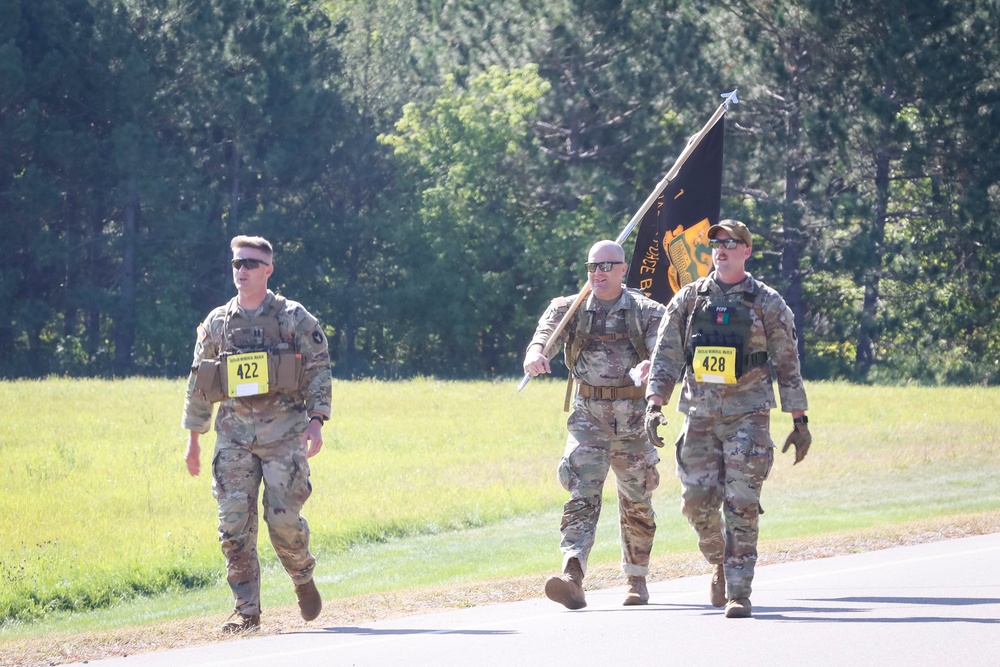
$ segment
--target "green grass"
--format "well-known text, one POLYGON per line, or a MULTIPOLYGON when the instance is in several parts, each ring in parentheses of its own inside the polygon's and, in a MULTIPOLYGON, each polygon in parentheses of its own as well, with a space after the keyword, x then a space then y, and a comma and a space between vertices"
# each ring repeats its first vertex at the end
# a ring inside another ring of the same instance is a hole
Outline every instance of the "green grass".
MULTIPOLYGON (((184 387, 183 381, 133 379, 122 381, 70 380, 0 383, 0 402, 8 422, 0 436, 4 463, 0 493, 0 640, 84 627, 132 624, 143 620, 225 611, 229 601, 215 529, 216 514, 209 475, 191 479, 182 463, 186 434, 179 427, 184 387)), ((325 427, 325 449, 311 461, 315 493, 306 505, 324 596, 336 597, 546 572, 558 567, 558 512, 565 497, 553 473, 564 444, 563 382, 535 380, 518 395, 515 382, 445 382, 416 380, 405 382, 335 382, 333 420, 325 427)), ((801 537, 1000 509, 1000 486, 994 482, 1000 459, 1000 415, 984 407, 998 404, 1000 390, 979 388, 888 388, 817 382, 808 386, 814 446, 804 464, 792 467, 791 454, 778 455, 763 496, 762 535, 769 539, 801 537)), ((662 484, 655 497, 659 526, 654 554, 695 550, 693 534, 679 514, 679 491, 670 448, 663 450, 662 484)), ((619 560, 613 484, 609 484, 593 563, 619 560)), ((265 605, 291 604, 294 596, 262 534, 265 605)), ((775 413, 772 432, 779 449, 791 423, 787 415, 775 413)), ((670 424, 662 430, 669 444, 680 426, 681 415, 669 412, 670 424)), ((214 437, 203 438, 203 469, 207 471, 214 437)))

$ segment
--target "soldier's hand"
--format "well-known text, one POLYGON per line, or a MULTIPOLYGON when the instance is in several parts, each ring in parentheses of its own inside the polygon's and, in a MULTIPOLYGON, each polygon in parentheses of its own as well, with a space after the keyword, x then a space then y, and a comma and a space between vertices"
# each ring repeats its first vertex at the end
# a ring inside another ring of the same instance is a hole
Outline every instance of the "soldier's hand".
POLYGON ((547 357, 540 350, 534 347, 526 353, 523 365, 524 372, 532 377, 535 377, 540 374, 546 374, 551 373, 550 363, 547 357))
POLYGON ((322 422, 318 419, 310 419, 306 429, 302 437, 302 444, 306 451, 307 459, 317 455, 321 449, 323 444, 322 429, 322 422))
POLYGON ((198 476, 200 471, 200 446, 198 438, 190 436, 185 454, 185 459, 187 468, 191 476, 198 476))
POLYGON ((657 430, 660 425, 667 425, 667 420, 662 413, 662 406, 648 403, 646 409, 644 419, 644 428, 651 443, 658 447, 663 447, 665 443, 658 435, 657 430))
POLYGON ((629 371, 629 375, 636 386, 641 386, 648 381, 651 366, 651 362, 649 360, 645 360, 629 371))
POLYGON ((807 453, 812 441, 811 434, 807 424, 795 424, 793 430, 787 437, 781 452, 785 453, 792 444, 795 448, 795 458, 794 465, 803 460, 807 453))

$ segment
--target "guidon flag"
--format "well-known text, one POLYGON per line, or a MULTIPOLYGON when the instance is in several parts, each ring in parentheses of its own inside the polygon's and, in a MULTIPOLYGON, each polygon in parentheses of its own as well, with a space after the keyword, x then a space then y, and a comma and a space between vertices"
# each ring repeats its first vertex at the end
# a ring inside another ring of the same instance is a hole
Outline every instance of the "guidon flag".
POLYGON ((723 115, 701 140, 678 171, 677 176, 665 186, 643 217, 637 235, 627 280, 627 287, 639 289, 651 298, 665 305, 681 287, 707 274, 711 271, 711 253, 708 242, 708 229, 719 221, 720 214, 725 120, 723 115))

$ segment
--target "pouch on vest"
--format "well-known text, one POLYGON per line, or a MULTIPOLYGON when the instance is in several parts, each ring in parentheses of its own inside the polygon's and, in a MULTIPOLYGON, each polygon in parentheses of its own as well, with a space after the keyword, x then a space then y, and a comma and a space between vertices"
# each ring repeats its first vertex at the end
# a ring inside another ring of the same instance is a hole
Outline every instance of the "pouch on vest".
POLYGON ((223 365, 218 360, 210 359, 201 361, 196 372, 195 386, 195 390, 202 391, 208 401, 212 403, 219 402, 225 398, 225 394, 223 390, 222 373, 221 368, 223 365))
POLYGON ((274 379, 271 387, 281 391, 291 392, 299 390, 302 372, 302 361, 301 354, 288 351, 284 351, 276 354, 272 353, 269 358, 270 376, 274 379))

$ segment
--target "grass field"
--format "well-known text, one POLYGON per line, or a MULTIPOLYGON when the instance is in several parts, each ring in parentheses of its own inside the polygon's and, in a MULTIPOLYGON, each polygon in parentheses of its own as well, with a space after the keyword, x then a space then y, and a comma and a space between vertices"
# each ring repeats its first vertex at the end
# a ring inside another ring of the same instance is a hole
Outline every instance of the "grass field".
MULTIPOLYGON (((8 419, 0 441, 4 463, 0 495, 0 641, 78 627, 134 623, 145 618, 223 612, 230 602, 215 532, 215 508, 209 476, 188 477, 183 461, 185 434, 179 427, 184 382, 163 380, 86 381, 0 382, 0 405, 8 419)), ((564 443, 563 382, 535 380, 518 395, 515 382, 413 382, 336 382, 333 420, 325 427, 325 449, 311 461, 314 493, 306 508, 320 565, 316 574, 328 598, 554 571, 559 566, 558 517, 564 494, 553 474, 564 443)), ((763 494, 762 536, 774 541, 999 510, 1000 416, 989 407, 999 404, 1000 390, 989 388, 887 388, 816 382, 808 386, 814 446, 805 462, 792 468, 791 454, 779 455, 763 494)), ((679 492, 669 448, 663 451, 662 484, 654 499, 658 512, 657 555, 694 551, 694 535, 677 512, 679 492)), ((619 559, 611 484, 592 563, 611 563, 619 559)), ((261 553, 266 563, 265 602, 272 605, 292 602, 291 590, 263 537, 261 553)), ((776 413, 772 435, 781 444, 791 419, 776 413)), ((680 425, 680 415, 667 413, 671 421, 663 431, 669 444, 680 425)), ((203 469, 207 469, 213 437, 203 439, 203 469)))

